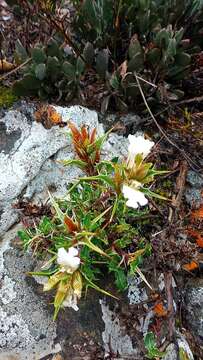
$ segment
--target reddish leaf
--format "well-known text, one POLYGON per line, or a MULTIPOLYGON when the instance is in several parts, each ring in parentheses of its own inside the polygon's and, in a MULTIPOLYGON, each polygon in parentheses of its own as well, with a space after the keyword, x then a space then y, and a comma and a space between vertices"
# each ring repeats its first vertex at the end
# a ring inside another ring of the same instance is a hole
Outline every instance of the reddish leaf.
POLYGON ((84 124, 81 128, 81 138, 83 142, 90 137, 89 136, 89 135, 85 125, 84 124))
POLYGON ((196 239, 196 243, 198 246, 203 248, 203 234, 196 230, 192 229, 188 229, 188 234, 196 239))
POLYGON ((166 311, 163 305, 163 302, 160 302, 156 304, 155 305, 153 309, 153 310, 157 316, 161 317, 165 317, 167 314, 167 309, 166 311))
POLYGON ((76 127, 72 122, 69 122, 68 124, 72 134, 73 140, 75 142, 77 142, 81 140, 81 135, 79 131, 76 127))
POLYGON ((198 219, 202 220, 203 218, 203 207, 202 205, 199 209, 192 212, 192 218, 194 219, 198 219))
POLYGON ((64 221, 64 222, 67 227, 69 232, 74 232, 78 230, 78 226, 77 224, 73 222, 71 218, 67 216, 65 216, 64 221))
POLYGON ((203 248, 203 236, 200 236, 196 241, 197 245, 202 248, 203 248))
POLYGON ((190 261, 192 262, 183 265, 182 268, 187 271, 192 271, 198 268, 198 266, 197 262, 193 261, 190 261))
POLYGON ((91 133, 90 137, 90 141, 91 145, 95 140, 96 136, 96 128, 94 128, 91 133))

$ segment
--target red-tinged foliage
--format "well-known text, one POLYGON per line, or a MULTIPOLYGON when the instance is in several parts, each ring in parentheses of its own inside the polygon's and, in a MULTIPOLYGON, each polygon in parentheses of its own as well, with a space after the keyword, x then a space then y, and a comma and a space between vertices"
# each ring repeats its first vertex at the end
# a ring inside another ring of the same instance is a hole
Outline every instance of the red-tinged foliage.
POLYGON ((203 206, 202 206, 197 210, 193 211, 191 217, 192 215, 192 219, 199 220, 201 220, 202 222, 203 218, 203 206))
POLYGON ((96 128, 94 128, 91 133, 90 136, 90 142, 91 144, 95 141, 96 137, 96 128))
POLYGON ((75 223, 73 221, 70 217, 66 216, 65 215, 64 222, 67 228, 70 233, 76 232, 78 229, 78 225, 75 223))
POLYGON ((72 122, 69 122, 68 124, 71 131, 73 140, 75 142, 79 142, 77 141, 81 140, 81 135, 79 131, 76 127, 72 122))
POLYGON ((74 148, 76 153, 80 159, 81 160, 86 163, 86 166, 85 171, 86 171, 88 175, 92 175, 96 174, 95 167, 95 166, 100 160, 100 150, 95 143, 96 137, 96 129, 94 128, 91 133, 87 130, 87 128, 84 124, 79 131, 76 127, 72 122, 69 122, 69 127, 71 131, 74 148), (90 145, 92 145, 91 150, 90 149, 90 145))
POLYGON ((192 262, 183 265, 182 268, 187 271, 192 271, 198 268, 199 267, 197 262, 195 261, 190 261, 192 262))
POLYGON ((84 142, 88 139, 89 141, 89 135, 87 130, 84 124, 81 128, 81 138, 82 142, 84 142))
POLYGON ((153 311, 155 312, 156 316, 161 317, 165 317, 167 314, 167 309, 166 311, 163 305, 163 302, 162 301, 157 303, 154 306, 153 311))
POLYGON ((199 247, 203 248, 203 233, 201 233, 197 230, 192 229, 188 229, 188 231, 187 231, 189 235, 193 237, 196 241, 196 243, 199 247))

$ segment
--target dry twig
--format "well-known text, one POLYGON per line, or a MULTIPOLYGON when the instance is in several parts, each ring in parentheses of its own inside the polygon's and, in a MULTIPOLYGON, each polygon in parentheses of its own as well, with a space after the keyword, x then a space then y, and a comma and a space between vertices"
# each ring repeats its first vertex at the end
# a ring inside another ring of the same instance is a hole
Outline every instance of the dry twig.
POLYGON ((1 81, 12 74, 16 72, 27 64, 31 61, 31 58, 28 59, 23 63, 18 66, 14 69, 0 77, 0 81, 1 81))

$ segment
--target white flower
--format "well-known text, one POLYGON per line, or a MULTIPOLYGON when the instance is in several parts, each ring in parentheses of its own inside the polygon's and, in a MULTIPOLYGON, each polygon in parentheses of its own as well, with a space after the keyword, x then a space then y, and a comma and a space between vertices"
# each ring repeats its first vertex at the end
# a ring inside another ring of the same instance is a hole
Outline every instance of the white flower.
POLYGON ((66 307, 70 307, 74 309, 76 311, 80 310, 79 309, 77 305, 77 301, 78 297, 77 296, 74 292, 72 288, 63 302, 63 306, 66 307))
POLYGON ((137 136, 133 135, 129 135, 128 138, 129 142, 128 151, 128 156, 127 163, 129 168, 132 168, 134 164, 135 160, 135 156, 138 154, 142 154, 143 158, 143 159, 150 153, 151 149, 154 145, 154 142, 146 139, 142 136, 141 135, 137 136))
POLYGON ((61 271, 63 271, 71 274, 72 273, 77 270, 80 264, 80 258, 76 255, 78 255, 78 251, 76 248, 72 247, 68 249, 68 253, 64 248, 60 248, 58 251, 57 258, 57 263, 62 266, 61 271))
POLYGON ((136 208, 134 209, 138 208, 139 204, 141 206, 145 206, 148 202, 147 198, 145 196, 142 192, 138 190, 139 188, 138 184, 140 185, 142 184, 137 183, 137 189, 135 189, 132 187, 125 185, 123 185, 122 192, 123 192, 123 196, 127 199, 126 205, 129 207, 136 208))

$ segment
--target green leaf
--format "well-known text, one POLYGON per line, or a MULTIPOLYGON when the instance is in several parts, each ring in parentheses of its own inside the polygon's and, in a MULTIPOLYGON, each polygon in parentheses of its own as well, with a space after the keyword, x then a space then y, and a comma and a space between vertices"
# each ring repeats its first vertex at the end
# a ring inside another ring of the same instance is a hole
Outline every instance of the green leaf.
POLYGON ((47 60, 47 72, 50 77, 50 78, 52 81, 56 81, 58 78, 60 73, 59 69, 60 71, 60 64, 58 59, 56 58, 58 57, 53 57, 49 56, 47 60))
POLYGON ((144 340, 144 344, 148 352, 146 356, 147 358, 152 359, 156 358, 157 357, 161 357, 165 356, 165 354, 164 352, 160 352, 157 347, 154 333, 153 332, 149 332, 145 335, 144 340))
POLYGON ((119 76, 115 71, 111 76, 110 81, 110 85, 111 85, 113 89, 118 90, 120 85, 120 81, 119 76))
POLYGON ((109 210, 113 207, 111 206, 109 207, 95 218, 91 223, 91 226, 90 231, 94 231, 93 230, 95 226, 105 215, 105 214, 109 212, 109 210))
POLYGON ((179 29, 181 30, 176 31, 175 36, 174 36, 176 40, 177 45, 179 45, 180 41, 181 42, 184 32, 184 28, 179 29))
POLYGON ((36 77, 40 80, 43 80, 45 78, 46 74, 46 65, 43 63, 41 63, 37 65, 35 69, 35 73, 36 77))
POLYGON ((176 39, 174 38, 173 38, 169 40, 169 42, 167 50, 167 56, 170 57, 174 57, 176 55, 177 47, 176 39))
POLYGON ((46 55, 44 50, 38 47, 36 47, 31 50, 31 55, 33 60, 36 64, 40 64, 45 62, 46 60, 46 55))
POLYGON ((124 291, 127 287, 128 286, 127 279, 125 272, 122 268, 118 268, 117 271, 114 272, 115 276, 115 282, 117 287, 120 291, 124 291))
POLYGON ((157 66, 159 64, 161 57, 161 52, 159 48, 154 48, 148 51, 146 57, 147 55, 147 59, 153 67, 157 66))
POLYGON ((175 63, 183 67, 185 67, 189 65, 190 65, 191 60, 191 56, 188 54, 184 52, 179 52, 181 53, 177 53, 177 55, 175 57, 175 63))
POLYGON ((84 71, 85 69, 85 64, 83 60, 82 61, 81 57, 78 57, 76 64, 76 76, 80 78, 80 77, 84 71))
POLYGON ((52 275, 58 271, 59 270, 55 268, 52 270, 46 270, 31 272, 26 273, 31 276, 35 275, 38 276, 47 276, 47 277, 52 275))
POLYGON ((23 84, 22 80, 17 80, 19 81, 15 81, 14 85, 13 83, 13 88, 12 88, 15 95, 20 96, 26 96, 26 95, 28 96, 29 95, 27 90, 23 85, 23 84))
POLYGON ((78 160, 76 159, 72 159, 74 160, 59 160, 58 162, 64 165, 65 166, 75 165, 76 166, 82 169, 83 169, 88 165, 83 161, 78 159, 78 160))
POLYGON ((62 70, 65 75, 66 75, 69 80, 74 80, 76 76, 76 73, 75 66, 70 63, 71 62, 65 61, 62 66, 62 70))
POLYGON ((21 81, 22 84, 25 89, 33 91, 34 90, 36 90, 40 88, 41 84, 40 80, 35 77, 34 75, 28 74, 26 75, 25 75, 21 81))
POLYGON ((143 53, 142 47, 141 46, 139 40, 135 39, 132 39, 130 43, 129 49, 128 51, 130 60, 131 59, 135 56, 139 54, 139 55, 143 53))
POLYGON ((101 248, 91 242, 91 240, 87 237, 85 237, 84 240, 79 240, 78 243, 79 244, 88 246, 91 250, 101 255, 102 256, 110 258, 109 257, 109 255, 104 252, 101 248))
POLYGON ((61 51, 58 43, 52 38, 51 38, 48 43, 47 46, 47 55, 51 57, 55 57, 59 59, 63 58, 62 57, 62 51, 61 51))
POLYGON ((157 44, 159 48, 162 48, 166 50, 169 44, 169 32, 165 29, 160 30, 157 34, 155 40, 156 45, 157 44))
POLYGON ((61 222, 63 225, 64 221, 64 217, 65 215, 61 210, 57 202, 49 191, 48 192, 51 204, 55 210, 56 212, 56 214, 58 218, 61 222))
POLYGON ((85 62, 89 65, 93 65, 92 64, 94 60, 94 49, 93 45, 89 42, 87 42, 83 51, 83 55, 85 60, 87 61, 85 62))
POLYGON ((51 220, 52 219, 50 219, 46 216, 44 216, 40 222, 39 226, 38 227, 40 231, 41 232, 45 235, 47 235, 52 232, 53 228, 54 230, 54 225, 51 220))
POLYGON ((144 66, 144 58, 142 53, 138 53, 132 57, 128 63, 128 71, 131 72, 135 72, 133 71, 139 72, 143 70, 144 66))
POLYGON ((106 183, 112 187, 114 188, 114 183, 113 181, 109 176, 100 174, 101 175, 86 177, 82 177, 81 176, 80 181, 94 181, 96 180, 101 181, 106 183))
POLYGON ((153 192, 150 190, 146 188, 143 188, 143 187, 139 190, 141 191, 145 194, 150 197, 153 197, 158 199, 170 201, 171 200, 163 196, 153 192))
POLYGON ((18 237, 23 241, 26 241, 30 239, 30 237, 26 231, 24 230, 19 230, 17 233, 18 237))
POLYGON ((28 59, 28 55, 26 50, 24 46, 22 44, 20 40, 18 39, 15 44, 15 53, 14 55, 16 63, 19 64, 24 62, 28 59))
POLYGON ((105 78, 108 70, 109 54, 107 49, 100 50, 96 58, 96 70, 100 77, 105 78))

